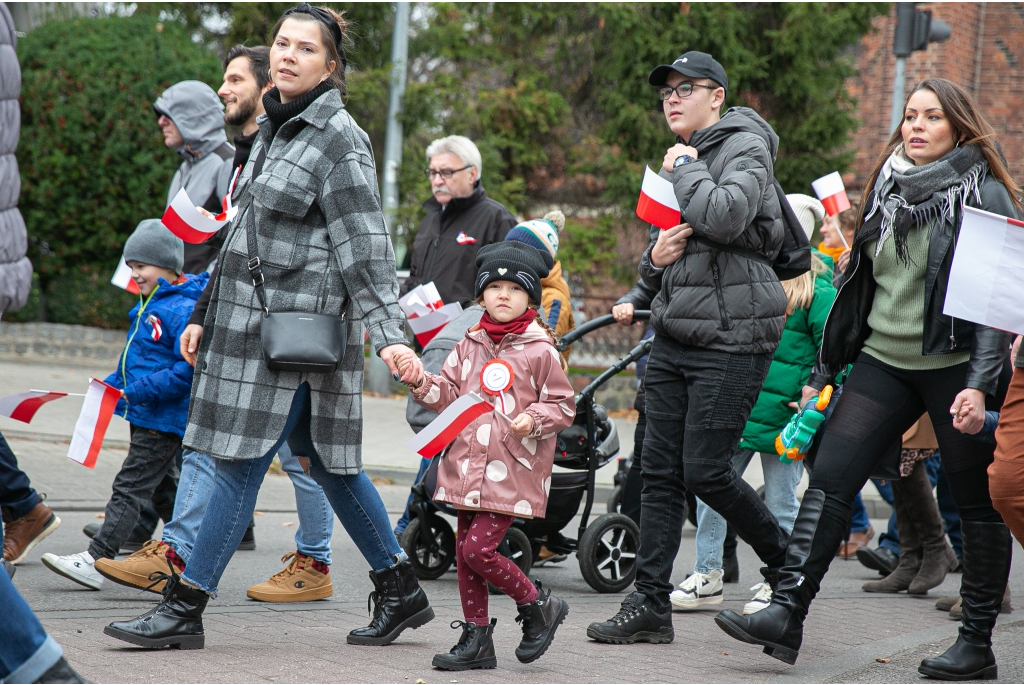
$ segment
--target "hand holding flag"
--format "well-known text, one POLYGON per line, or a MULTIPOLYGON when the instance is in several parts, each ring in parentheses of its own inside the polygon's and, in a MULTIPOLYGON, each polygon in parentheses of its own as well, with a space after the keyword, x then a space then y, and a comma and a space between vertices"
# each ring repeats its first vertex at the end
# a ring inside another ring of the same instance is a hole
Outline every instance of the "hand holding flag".
POLYGON ((844 183, 838 171, 836 171, 812 182, 812 187, 818 199, 822 202, 828 216, 832 217, 852 207, 847 194, 844 183))
MULTIPOLYGON (((232 206, 230 190, 222 201, 222 212, 215 216, 208 211, 195 205, 189 197, 185 188, 181 188, 165 211, 161 221, 168 229, 186 243, 195 244, 203 243, 215 234, 237 214, 237 207, 232 206)), ((237 168, 231 184, 233 188, 239 172, 237 168)))
POLYGON ((637 216, 642 220, 664 230, 672 228, 682 223, 681 211, 671 182, 661 177, 646 166, 636 212, 637 216))
POLYGON ((494 410, 494 404, 475 393, 471 392, 460 397, 451 404, 435 419, 404 445, 421 455, 424 459, 429 459, 440 452, 468 426, 479 417, 494 410))

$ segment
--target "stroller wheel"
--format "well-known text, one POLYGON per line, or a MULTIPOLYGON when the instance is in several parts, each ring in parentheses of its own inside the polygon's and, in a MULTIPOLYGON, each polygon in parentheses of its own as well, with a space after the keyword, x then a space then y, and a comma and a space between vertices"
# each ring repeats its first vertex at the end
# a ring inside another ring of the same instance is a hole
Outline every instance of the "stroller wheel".
POLYGON ((639 528, 633 520, 623 514, 609 513, 599 517, 587 527, 580 540, 577 554, 582 575, 590 586, 600 593, 612 593, 621 592, 633 583, 636 573, 636 558, 639 547, 639 528))
MULTIPOLYGON (((498 553, 508 558, 522 571, 527 576, 532 568, 533 560, 533 552, 529 537, 520 529, 514 526, 509 528, 503 540, 498 548, 498 553)), ((488 583, 490 594, 501 594, 501 591, 491 584, 488 583)))
POLYGON ((418 517, 411 519, 399 542, 408 556, 418 579, 431 580, 439 578, 450 569, 455 560, 455 534, 450 525, 439 516, 431 515, 426 517, 426 527, 424 531, 424 519, 418 517))

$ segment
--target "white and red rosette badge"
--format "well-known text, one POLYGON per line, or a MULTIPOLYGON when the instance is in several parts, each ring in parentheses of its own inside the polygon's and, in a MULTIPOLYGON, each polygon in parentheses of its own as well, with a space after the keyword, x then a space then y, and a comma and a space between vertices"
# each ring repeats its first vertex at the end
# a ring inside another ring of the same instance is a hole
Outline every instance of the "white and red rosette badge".
POLYGON ((503 414, 507 413, 505 393, 511 389, 514 381, 514 374, 511 365, 502 359, 494 359, 487 362, 481 370, 480 378, 481 388, 486 394, 499 398, 501 403, 501 410, 503 414))

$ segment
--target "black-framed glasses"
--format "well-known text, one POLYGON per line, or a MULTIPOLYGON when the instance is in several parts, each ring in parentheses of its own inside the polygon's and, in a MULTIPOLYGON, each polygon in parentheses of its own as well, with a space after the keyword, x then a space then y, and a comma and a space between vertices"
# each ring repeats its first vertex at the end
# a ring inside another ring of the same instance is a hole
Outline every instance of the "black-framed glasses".
POLYGON ((428 180, 432 180, 435 176, 439 176, 445 180, 450 180, 455 173, 475 167, 472 165, 468 165, 459 169, 448 169, 436 170, 428 168, 424 169, 424 173, 428 180))
POLYGON ((680 98, 685 98, 692 94, 694 87, 700 87, 715 90, 721 86, 712 86, 688 82, 684 82, 674 87, 666 86, 658 89, 659 100, 666 101, 672 96, 673 92, 680 98))

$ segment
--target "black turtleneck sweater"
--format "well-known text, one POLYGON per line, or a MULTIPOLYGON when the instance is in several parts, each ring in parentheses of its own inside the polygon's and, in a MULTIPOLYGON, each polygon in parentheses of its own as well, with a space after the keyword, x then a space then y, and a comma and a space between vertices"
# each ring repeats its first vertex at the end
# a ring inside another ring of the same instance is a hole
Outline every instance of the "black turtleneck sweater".
POLYGON ((233 168, 244 167, 248 160, 254 143, 259 132, 258 128, 253 134, 236 136, 233 141, 235 148, 235 152, 233 162, 233 168))
POLYGON ((325 81, 301 96, 285 104, 281 102, 279 90, 275 87, 262 96, 265 110, 272 127, 274 137, 282 124, 304 111, 311 103, 334 87, 325 81))

